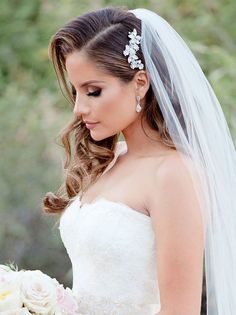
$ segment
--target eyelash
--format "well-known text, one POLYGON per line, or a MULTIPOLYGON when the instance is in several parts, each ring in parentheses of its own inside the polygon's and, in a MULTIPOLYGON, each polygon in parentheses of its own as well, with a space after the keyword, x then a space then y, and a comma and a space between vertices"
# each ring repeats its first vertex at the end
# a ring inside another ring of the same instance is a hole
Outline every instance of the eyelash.
POLYGON ((87 93, 87 96, 92 96, 96 97, 100 96, 101 92, 101 89, 100 89, 96 90, 97 91, 87 93))
MULTIPOLYGON (((87 93, 87 96, 91 96, 96 97, 100 96, 101 92, 101 89, 100 89, 96 90, 97 91, 87 93)), ((75 97, 76 97, 76 91, 74 87, 72 87, 72 96, 75 97)))

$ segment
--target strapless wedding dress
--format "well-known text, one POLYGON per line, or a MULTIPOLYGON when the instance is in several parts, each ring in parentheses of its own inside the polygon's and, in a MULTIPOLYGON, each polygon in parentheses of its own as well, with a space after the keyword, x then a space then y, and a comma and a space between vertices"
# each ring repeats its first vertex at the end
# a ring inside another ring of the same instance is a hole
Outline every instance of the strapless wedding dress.
MULTIPOLYGON (((161 308, 156 268, 155 237, 150 217, 122 203, 112 201, 105 198, 100 198, 90 203, 81 204, 80 197, 77 197, 65 210, 61 217, 60 228, 61 237, 72 263, 73 277, 73 292, 78 301, 80 315, 155 315, 159 313, 161 308)), ((120 153, 125 152, 126 148, 126 142, 119 142, 114 159, 109 165, 106 171, 112 167, 120 153)))

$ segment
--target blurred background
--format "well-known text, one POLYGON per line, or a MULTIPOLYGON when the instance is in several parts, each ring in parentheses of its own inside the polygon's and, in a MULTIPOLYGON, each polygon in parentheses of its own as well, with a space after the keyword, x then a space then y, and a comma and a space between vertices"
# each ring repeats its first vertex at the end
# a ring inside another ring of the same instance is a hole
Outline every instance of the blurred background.
POLYGON ((52 65, 48 58, 48 46, 50 38, 58 28, 72 18, 84 12, 105 6, 125 6, 129 8, 143 7, 153 10, 168 20, 171 25, 180 33, 194 53, 220 101, 235 144, 236 136, 236 107, 235 103, 236 91, 236 22, 236 2, 232 0, 167 0, 138 0, 132 1, 86 0, 2 0, 0 6, 0 157, 0 263, 15 262, 20 269, 40 269, 67 286, 71 286, 71 265, 59 234, 57 217, 47 216, 41 212, 41 201, 47 191, 56 191, 62 180, 62 165, 64 153, 56 143, 56 138, 60 130, 72 116, 72 109, 60 92, 52 65))

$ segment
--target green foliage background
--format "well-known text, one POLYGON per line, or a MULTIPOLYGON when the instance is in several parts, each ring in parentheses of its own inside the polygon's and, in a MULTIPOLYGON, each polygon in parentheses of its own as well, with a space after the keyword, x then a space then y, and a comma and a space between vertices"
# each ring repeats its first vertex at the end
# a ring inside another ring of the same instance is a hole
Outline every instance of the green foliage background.
POLYGON ((235 86, 236 78, 236 25, 235 21, 236 11, 236 2, 232 0, 208 0, 204 1, 194 0, 138 0, 132 1, 86 0, 33 0, 2 0, 0 7, 0 140, 0 169, 0 263, 14 261, 20 268, 31 269, 40 269, 67 285, 71 286, 71 266, 65 250, 60 239, 57 219, 42 214, 40 210, 42 198, 47 191, 56 191, 62 179, 62 165, 63 153, 55 141, 57 134, 72 114, 71 108, 59 91, 52 65, 49 60, 47 51, 50 38, 55 31, 71 18, 89 10, 109 5, 124 6, 130 8, 145 7, 155 11, 168 20, 187 42, 193 51, 215 91, 220 101, 234 139, 236 139, 236 107, 235 102, 236 90, 235 86))

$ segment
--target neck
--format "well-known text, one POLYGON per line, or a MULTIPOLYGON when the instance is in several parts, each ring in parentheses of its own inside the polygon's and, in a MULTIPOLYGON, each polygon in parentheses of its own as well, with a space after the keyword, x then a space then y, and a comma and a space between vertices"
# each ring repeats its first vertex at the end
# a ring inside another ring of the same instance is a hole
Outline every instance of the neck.
POLYGON ((164 150, 170 150, 170 148, 164 144, 161 139, 158 131, 150 128, 145 119, 144 118, 141 126, 141 119, 138 119, 130 125, 125 129, 122 132, 125 141, 127 145, 127 151, 126 155, 131 157, 143 157, 151 154, 155 152, 155 154, 160 151, 160 155, 164 150))

